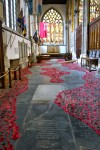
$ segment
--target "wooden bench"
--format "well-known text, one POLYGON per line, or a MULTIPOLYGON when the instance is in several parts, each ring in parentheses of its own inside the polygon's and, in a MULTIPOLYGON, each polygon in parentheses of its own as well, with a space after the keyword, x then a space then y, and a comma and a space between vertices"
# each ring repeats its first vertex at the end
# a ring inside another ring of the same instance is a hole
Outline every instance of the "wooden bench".
POLYGON ((38 64, 39 62, 40 64, 41 60, 46 60, 50 59, 50 55, 41 54, 36 56, 37 62, 38 64))
POLYGON ((86 56, 82 57, 81 58, 81 66, 83 67, 87 67, 85 68, 89 69, 89 71, 95 71, 96 70, 96 66, 98 66, 98 58, 100 58, 100 50, 90 50, 89 55, 90 56, 84 57, 86 56), (93 67, 94 64, 95 67, 93 67))
POLYGON ((41 54, 41 56, 40 54, 41 60, 46 60, 50 59, 50 55, 41 54))

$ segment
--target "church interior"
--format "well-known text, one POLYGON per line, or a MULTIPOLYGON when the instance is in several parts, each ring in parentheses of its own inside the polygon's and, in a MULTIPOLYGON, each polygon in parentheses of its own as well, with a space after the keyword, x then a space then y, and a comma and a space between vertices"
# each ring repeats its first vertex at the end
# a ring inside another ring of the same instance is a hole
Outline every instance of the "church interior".
POLYGON ((100 1, 98 0, 22 0, 0 0, 0 150, 100 150, 100 1))

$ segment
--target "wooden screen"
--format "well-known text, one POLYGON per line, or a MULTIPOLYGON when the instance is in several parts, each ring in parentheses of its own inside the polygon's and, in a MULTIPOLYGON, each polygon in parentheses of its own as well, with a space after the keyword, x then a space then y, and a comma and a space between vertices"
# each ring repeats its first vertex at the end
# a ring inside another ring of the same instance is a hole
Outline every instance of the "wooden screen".
POLYGON ((89 29, 89 49, 100 49, 100 15, 98 18, 91 23, 90 22, 89 29))

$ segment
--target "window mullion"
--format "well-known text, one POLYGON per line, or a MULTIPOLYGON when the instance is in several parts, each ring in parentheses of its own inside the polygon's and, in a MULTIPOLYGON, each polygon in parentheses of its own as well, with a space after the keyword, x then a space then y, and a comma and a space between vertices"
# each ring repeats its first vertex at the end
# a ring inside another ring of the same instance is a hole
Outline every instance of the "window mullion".
POLYGON ((13 29, 15 29, 14 26, 15 21, 14 23, 14 17, 15 7, 14 0, 12 0, 12 7, 13 19, 13 29))
POLYGON ((8 0, 8 5, 9 13, 8 11, 9 15, 9 27, 11 27, 11 1, 8 0))
POLYGON ((17 13, 16 8, 17 8, 16 5, 16 0, 14 0, 14 30, 16 30, 16 11, 17 13))

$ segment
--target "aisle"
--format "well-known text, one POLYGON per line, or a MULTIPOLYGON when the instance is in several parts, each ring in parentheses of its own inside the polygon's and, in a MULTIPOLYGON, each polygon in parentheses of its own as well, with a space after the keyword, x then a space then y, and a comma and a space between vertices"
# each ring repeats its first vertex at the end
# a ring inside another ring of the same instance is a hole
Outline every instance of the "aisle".
MULTIPOLYGON (((61 60, 52 59, 48 61, 44 61, 41 63, 33 64, 32 68, 30 68, 31 74, 27 76, 28 80, 28 90, 17 97, 17 123, 20 127, 21 136, 15 143, 15 150, 91 150, 90 147, 94 150, 100 150, 100 137, 93 129, 93 127, 88 124, 84 123, 84 118, 80 120, 80 118, 77 119, 77 114, 79 112, 78 117, 82 117, 83 115, 81 110, 82 110, 81 106, 77 107, 73 98, 73 91, 75 91, 78 99, 79 99, 77 92, 82 93, 77 89, 84 89, 83 87, 87 85, 87 81, 92 81, 90 77, 94 76, 93 72, 90 74, 75 63, 68 64, 61 60), (69 110, 67 107, 70 103, 69 110), (73 112, 77 109, 77 113, 73 112), (67 99, 71 101, 66 101, 67 99), (75 114, 74 116, 73 118, 73 114, 75 114), (81 112, 81 116, 80 115, 81 112)), ((87 100, 85 96, 83 94, 83 98, 87 100)), ((92 91, 87 91, 90 92, 92 91)))

